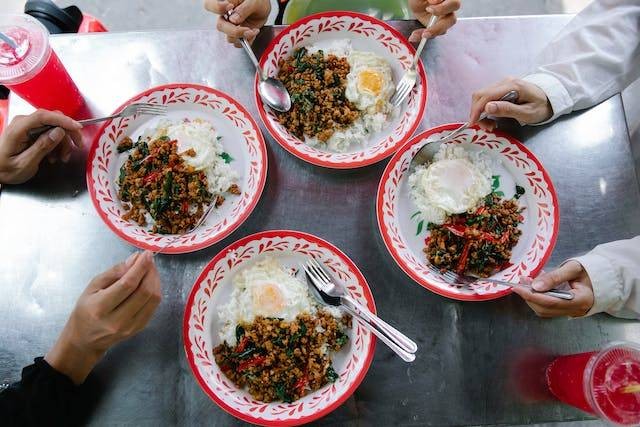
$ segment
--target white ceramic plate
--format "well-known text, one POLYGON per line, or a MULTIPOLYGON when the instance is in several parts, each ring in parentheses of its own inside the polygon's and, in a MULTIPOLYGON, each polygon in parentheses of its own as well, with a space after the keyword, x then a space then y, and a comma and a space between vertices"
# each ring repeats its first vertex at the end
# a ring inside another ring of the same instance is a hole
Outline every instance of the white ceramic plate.
POLYGON ((194 284, 186 304, 183 325, 183 335, 185 350, 190 367, 201 387, 221 408, 240 419, 255 424, 270 426, 287 426, 303 424, 324 416, 342 404, 356 389, 363 379, 372 361, 375 345, 375 337, 365 330, 355 318, 349 331, 349 343, 332 358, 335 371, 340 375, 338 380, 292 403, 275 402, 267 403, 254 400, 248 392, 237 388, 221 371, 216 363, 212 349, 221 343, 218 334, 222 321, 218 317, 218 309, 229 300, 233 287, 232 276, 266 256, 274 257, 285 266, 297 269, 299 262, 312 256, 332 273, 333 277, 344 284, 352 297, 375 313, 375 307, 372 295, 365 279, 353 262, 335 246, 313 235, 294 231, 267 231, 246 237, 232 244, 214 257, 194 284))
POLYGON ((88 156, 87 165, 87 184, 93 204, 103 220, 119 237, 140 248, 156 251, 167 246, 162 253, 185 253, 205 248, 219 241, 231 233, 246 220, 258 202, 265 184, 268 160, 264 140, 258 127, 245 108, 227 95, 214 89, 194 84, 172 84, 149 89, 128 101, 118 111, 132 103, 148 103, 166 105, 169 113, 165 116, 136 116, 108 121, 98 132, 88 156), (126 135, 135 141, 146 129, 153 128, 162 120, 180 121, 186 119, 200 118, 211 122, 222 137, 221 142, 233 159, 231 165, 239 174, 239 184, 242 194, 238 196, 230 196, 220 208, 212 211, 205 222, 193 232, 174 240, 175 236, 152 233, 148 227, 141 227, 133 221, 125 221, 121 218, 124 211, 118 196, 117 181, 120 166, 126 161, 128 153, 117 153, 116 145, 126 135))
MULTIPOLYGON (((362 14, 336 11, 311 15, 289 26, 272 41, 265 51, 260 62, 266 74, 270 76, 278 76, 278 60, 290 57, 295 49, 315 43, 339 39, 349 39, 354 49, 376 53, 387 60, 393 71, 394 85, 399 81, 411 64, 415 51, 409 42, 396 30, 387 23, 362 14)), ((420 123, 425 109, 427 97, 427 77, 421 61, 418 65, 418 83, 402 105, 398 114, 378 133, 371 134, 370 140, 361 146, 357 146, 347 153, 336 153, 312 147, 293 136, 279 123, 272 111, 262 103, 257 91, 257 77, 255 84, 256 103, 261 117, 268 131, 280 145, 294 155, 312 164, 329 168, 346 169, 361 167, 375 163, 391 155, 412 136, 420 123)))
MULTIPOLYGON (((523 233, 512 252, 511 266, 494 274, 494 278, 509 281, 517 281, 519 276, 535 276, 545 264, 555 245, 558 230, 559 212, 557 197, 552 182, 542 165, 530 151, 512 137, 500 132, 487 132, 474 128, 464 132, 452 141, 470 151, 483 149, 500 163, 493 174, 499 176, 500 186, 497 190, 503 192, 506 198, 511 198, 515 193, 515 185, 525 188, 525 193, 518 201, 525 209, 523 213, 524 221, 520 227, 523 233)), ((460 124, 449 124, 428 130, 416 136, 396 153, 385 170, 379 186, 377 200, 377 215, 379 227, 388 250, 401 268, 418 283, 434 292, 454 299, 476 301, 498 298, 512 292, 509 287, 482 282, 473 285, 471 289, 449 285, 439 280, 427 267, 423 250, 428 232, 426 225, 419 215, 414 215, 418 210, 409 195, 408 170, 412 158, 427 141, 441 138, 460 124)))

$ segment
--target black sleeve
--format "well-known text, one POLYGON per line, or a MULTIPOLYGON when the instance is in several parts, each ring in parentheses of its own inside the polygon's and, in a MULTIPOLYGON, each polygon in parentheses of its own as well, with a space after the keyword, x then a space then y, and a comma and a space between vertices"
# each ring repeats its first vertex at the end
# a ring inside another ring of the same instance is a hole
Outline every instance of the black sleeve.
POLYGON ((0 393, 0 424, 10 426, 76 426, 81 422, 79 416, 83 406, 80 402, 82 387, 74 384, 69 378, 54 369, 40 356, 34 360, 34 364, 23 368, 21 381, 11 385, 7 389, 0 393))
POLYGON ((276 18, 275 23, 277 25, 281 25, 283 22, 283 18, 286 6, 287 6, 289 0, 279 0, 278 3, 279 3, 279 7, 278 14, 276 18))

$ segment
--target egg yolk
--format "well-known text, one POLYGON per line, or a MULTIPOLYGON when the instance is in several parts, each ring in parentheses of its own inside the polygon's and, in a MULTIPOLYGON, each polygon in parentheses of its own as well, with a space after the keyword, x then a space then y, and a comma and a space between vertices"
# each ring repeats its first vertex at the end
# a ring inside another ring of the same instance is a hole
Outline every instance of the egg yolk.
POLYGON ((382 75, 378 72, 371 70, 363 70, 358 75, 358 86, 361 91, 366 91, 376 96, 380 94, 383 84, 383 80, 382 75))
POLYGON ((284 299, 278 286, 274 284, 267 283, 253 289, 253 301, 256 311, 260 312, 266 315, 275 314, 279 313, 285 306, 284 299))

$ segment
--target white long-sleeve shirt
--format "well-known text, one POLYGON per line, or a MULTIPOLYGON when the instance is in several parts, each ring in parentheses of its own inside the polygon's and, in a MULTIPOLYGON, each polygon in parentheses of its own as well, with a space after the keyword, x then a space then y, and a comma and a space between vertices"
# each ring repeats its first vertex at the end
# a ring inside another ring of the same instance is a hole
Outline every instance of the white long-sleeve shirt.
MULTIPOLYGON (((553 116, 548 122, 570 112, 590 107, 621 91, 640 77, 640 0, 595 0, 571 21, 540 55, 539 65, 534 74, 526 76, 525 80, 537 85, 546 93, 553 109, 553 116)), ((587 315, 603 312, 620 317, 640 319, 640 236, 632 239, 608 243, 598 246, 585 256, 576 258, 589 274, 594 290, 595 303, 587 315)))

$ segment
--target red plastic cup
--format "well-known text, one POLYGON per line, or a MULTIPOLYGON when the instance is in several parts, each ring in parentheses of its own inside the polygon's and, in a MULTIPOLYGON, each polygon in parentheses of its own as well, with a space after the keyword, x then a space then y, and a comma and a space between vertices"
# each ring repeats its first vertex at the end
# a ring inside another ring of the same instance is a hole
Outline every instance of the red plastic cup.
POLYGON ((49 43, 49 34, 45 27, 35 19, 27 15, 0 15, 0 31, 13 40, 18 47, 14 49, 8 42, 0 40, 0 82, 35 107, 50 110, 58 110, 71 117, 76 117, 84 106, 84 100, 77 87, 49 43))
POLYGON ((563 356, 556 359, 548 366, 546 374, 548 386, 552 394, 562 401, 589 413, 593 414, 614 425, 621 426, 640 426, 640 345, 632 343, 613 343, 599 351, 563 356))

